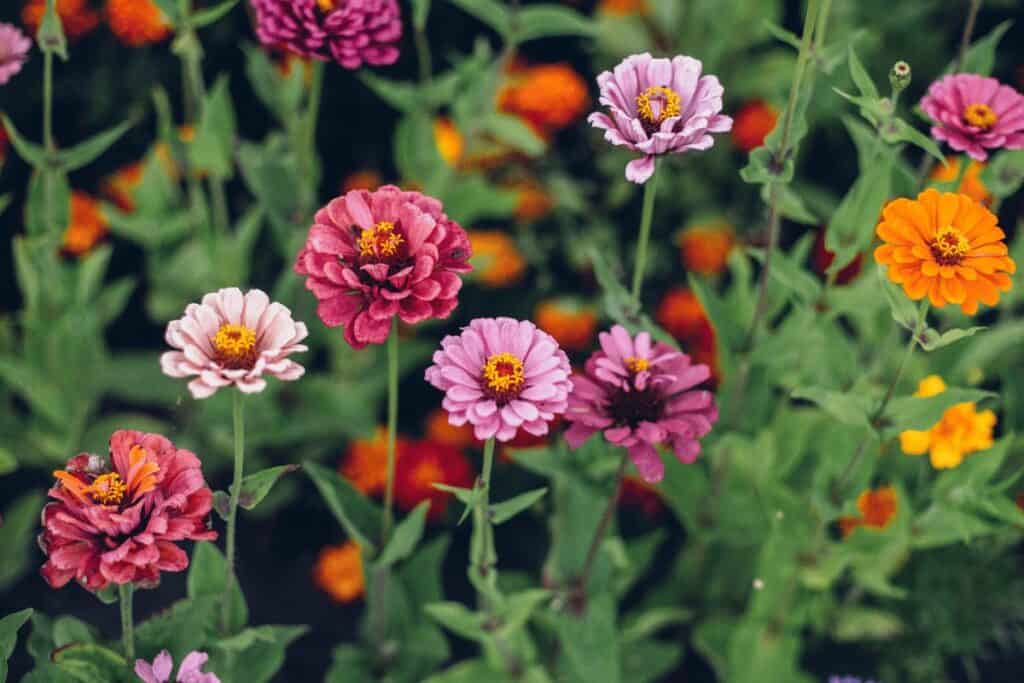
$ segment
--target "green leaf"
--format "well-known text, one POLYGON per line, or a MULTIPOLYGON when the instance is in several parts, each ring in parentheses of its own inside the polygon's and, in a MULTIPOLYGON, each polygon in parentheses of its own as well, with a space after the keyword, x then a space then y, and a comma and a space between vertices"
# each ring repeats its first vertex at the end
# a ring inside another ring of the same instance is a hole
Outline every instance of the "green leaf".
POLYGON ((487 117, 481 122, 485 130, 489 132, 499 141, 529 156, 538 156, 544 153, 547 147, 546 143, 519 117, 500 113, 496 113, 487 117))
POLYGON ((923 397, 908 396, 892 399, 883 415, 883 422, 890 433, 894 433, 909 430, 928 430, 939 421, 946 410, 960 403, 976 403, 986 399, 997 397, 994 393, 980 390, 951 387, 941 393, 927 398, 923 397))
POLYGON ((917 329, 919 312, 918 306, 907 297, 899 287, 890 281, 886 274, 886 268, 878 264, 877 275, 880 281, 880 285, 888 302, 893 320, 909 331, 913 332, 917 329))
POLYGON ((289 644, 309 631, 306 626, 276 625, 262 625, 245 631, 233 637, 219 641, 214 647, 216 653, 206 668, 210 671, 216 671, 223 680, 250 683, 267 683, 278 673, 285 661, 285 653, 289 644))
POLYGON ((421 31, 425 29, 431 6, 431 0, 412 0, 413 16, 413 25, 416 30, 421 31))
POLYGON ((56 425, 66 426, 70 415, 70 411, 66 401, 67 397, 36 368, 27 364, 24 360, 10 356, 2 356, 0 360, 0 380, 8 384, 10 388, 21 395, 33 410, 44 416, 56 425))
POLYGON ((18 470, 18 462, 14 455, 6 448, 0 447, 0 477, 18 470))
POLYGON ((88 305, 101 287, 112 253, 111 245, 102 245, 89 253, 78 263, 77 284, 75 295, 77 303, 81 305, 88 305))
POLYGON ((17 642, 17 634, 20 628, 26 623, 33 613, 33 609, 26 609, 7 615, 0 620, 0 681, 6 681, 8 670, 7 661, 13 653, 17 642))
POLYGON ((153 0, 158 7, 171 26, 177 26, 181 19, 181 14, 179 10, 179 4, 178 0, 153 0))
POLYGON ((31 142, 22 136, 8 116, 4 113, 0 113, 0 117, 6 130, 11 143, 15 150, 22 159, 31 166, 37 169, 41 169, 47 165, 47 154, 45 150, 42 146, 31 142))
POLYGON ((848 50, 848 61, 851 77, 862 96, 875 100, 879 99, 879 93, 877 87, 860 60, 857 55, 851 43, 848 50))
POLYGON ((7 194, 0 195, 0 215, 4 215, 3 214, 13 201, 14 195, 10 193, 5 193, 7 194))
POLYGON ((580 616, 561 614, 557 623, 559 640, 564 648, 567 659, 577 678, 583 681, 601 681, 605 683, 618 683, 620 676, 619 648, 615 620, 615 607, 613 598, 606 593, 589 596, 585 614, 580 616))
POLYGON ((0 528, 0 547, 4 548, 4 552, 0 558, 0 592, 5 591, 23 576, 35 559, 35 536, 38 530, 40 514, 46 497, 42 492, 34 491, 14 499, 3 512, 2 521, 0 528))
POLYGON ((794 398, 812 401, 828 414, 845 424, 862 427, 871 427, 870 416, 872 401, 865 396, 829 390, 817 387, 795 388, 790 395, 794 398))
MULTIPOLYGON (((820 282, 800 266, 780 251, 774 255, 770 275, 799 299, 806 304, 813 304, 819 299, 822 289, 820 282)), ((747 248, 748 253, 763 265, 765 258, 764 249, 754 248, 747 248)))
MULTIPOLYGON (((991 32, 971 44, 966 53, 963 62, 960 67, 959 73, 971 73, 986 76, 990 75, 996 62, 996 49, 1002 38, 1014 23, 1010 20, 1006 20, 997 25, 991 32)), ((947 71, 952 71, 952 66, 947 71)))
POLYGON ((71 191, 66 173, 61 170, 47 166, 40 170, 33 172, 29 185, 25 208, 25 216, 26 232, 30 235, 46 235, 53 240, 59 240, 69 223, 71 191), (49 183, 49 195, 47 191, 49 183))
MULTIPOLYGON (((188 598, 177 601, 136 626, 136 643, 139 655, 150 660, 161 650, 167 649, 177 661, 193 650, 203 649, 218 632, 220 614, 220 601, 212 596, 203 596, 196 598, 188 598)), ((222 572, 220 577, 222 585, 224 577, 222 572)), ((207 542, 198 545, 209 545, 207 542)))
POLYGON ((191 18, 190 22, 194 28, 203 28, 218 21, 225 16, 238 4, 238 0, 227 0, 215 6, 203 9, 194 13, 191 18))
POLYGON ((1004 199, 1016 193, 1024 183, 1024 150, 1005 150, 994 156, 991 160, 981 171, 981 180, 993 196, 1004 199))
POLYGON ((56 54, 64 61, 68 60, 67 41, 56 6, 57 0, 46 0, 46 9, 36 35, 37 44, 42 52, 56 54))
POLYGON ((687 280, 691 290, 695 293, 710 321, 720 341, 721 345, 728 349, 733 350, 739 349, 743 344, 745 333, 742 326, 736 319, 726 302, 721 298, 702 280, 692 273, 687 273, 687 280))
POLYGON ((444 627, 456 634, 473 641, 482 641, 484 637, 483 630, 484 615, 471 611, 462 604, 455 602, 437 602, 425 605, 423 609, 425 613, 444 627))
POLYGON ((71 172, 86 166, 105 152, 123 136, 135 124, 135 120, 128 120, 94 136, 72 147, 58 152, 57 159, 65 171, 71 172))
POLYGON ((423 535, 427 513, 430 507, 430 501, 423 501, 396 526, 391 536, 374 565, 378 567, 388 567, 406 558, 412 554, 423 535))
POLYGON ((847 605, 839 609, 832 627, 832 636, 838 641, 843 642, 873 640, 890 640, 900 635, 904 630, 903 622, 896 614, 880 609, 855 605, 847 605))
POLYGON ((920 346, 926 351, 931 351, 936 350, 973 336, 978 332, 988 329, 983 326, 976 326, 965 329, 951 329, 941 333, 931 328, 925 329, 919 336, 918 341, 920 346))
POLYGON ((137 680, 128 663, 119 653, 96 644, 76 644, 54 651, 52 658, 58 668, 82 683, 127 683, 137 680))
POLYGON ((451 0, 452 3, 491 27, 501 35, 506 37, 510 34, 511 22, 510 12, 503 3, 498 0, 451 0))
POLYGON ((890 124, 892 128, 884 126, 882 130, 887 142, 907 142, 923 150, 941 163, 945 165, 945 158, 936 142, 900 118, 893 118, 890 124))
POLYGON ((595 23, 571 8, 554 5, 529 5, 516 12, 513 25, 514 29, 514 37, 517 42, 524 42, 535 39, 556 36, 573 36, 594 37, 597 33, 597 27, 595 23))
POLYGON ((208 172, 215 177, 225 179, 231 176, 233 169, 233 159, 236 136, 236 121, 227 76, 221 76, 204 100, 199 124, 195 139, 188 147, 191 161, 194 169, 208 172))
POLYGON ((369 70, 360 70, 357 75, 361 82, 376 94, 385 102, 397 110, 406 113, 411 113, 420 109, 422 105, 420 88, 413 83, 384 78, 369 70))
POLYGON ((353 487, 350 483, 335 472, 311 461, 305 461, 304 470, 313 481, 328 507, 345 530, 347 534, 361 546, 366 554, 371 556, 376 553, 376 547, 372 539, 380 538, 381 516, 379 508, 353 487))
POLYGON ((876 225, 883 205, 891 194, 892 166, 888 157, 884 153, 875 156, 875 165, 869 169, 861 169, 861 174, 844 197, 829 223, 826 235, 826 248, 836 255, 828 271, 837 272, 844 268, 866 249, 873 239, 876 225))
POLYGON ((666 606, 653 608, 628 621, 623 627, 621 637, 623 643, 633 643, 655 635, 664 628, 687 623, 694 618, 695 612, 687 608, 666 606))
MULTIPOLYGON (((246 58, 246 73, 250 84, 256 94, 266 107, 275 115, 278 120, 287 125, 296 121, 304 91, 303 68, 295 69, 287 76, 282 75, 268 57, 268 53, 262 48, 247 42, 241 46, 246 58)), ((360 71, 360 77, 364 72, 360 71)))
POLYGON ((491 520, 494 525, 499 525, 511 519, 523 511, 534 505, 538 501, 546 494, 548 489, 544 487, 527 492, 516 496, 508 500, 490 506, 491 516, 491 520))
POLYGON ((239 496, 239 505, 245 509, 252 510, 264 499, 274 486, 282 477, 299 469, 300 465, 291 464, 269 468, 257 473, 245 476, 242 482, 242 487, 239 496))
MULTIPOLYGON (((187 581, 187 594, 189 599, 199 602, 213 602, 217 607, 217 612, 219 616, 226 586, 226 559, 216 545, 210 542, 201 542, 195 544, 187 581)), ((231 582, 231 617, 227 629, 233 633, 243 628, 248 621, 249 614, 246 599, 236 579, 231 582)))

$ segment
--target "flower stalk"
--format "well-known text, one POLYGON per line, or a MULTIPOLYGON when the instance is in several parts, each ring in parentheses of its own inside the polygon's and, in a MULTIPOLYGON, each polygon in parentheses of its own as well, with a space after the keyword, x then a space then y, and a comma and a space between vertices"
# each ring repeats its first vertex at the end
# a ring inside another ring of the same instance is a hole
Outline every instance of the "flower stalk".
POLYGON ((496 588, 496 572, 492 571, 498 562, 490 513, 489 493, 495 446, 495 439, 492 437, 485 442, 482 472, 474 484, 473 507, 474 529, 472 541, 470 564, 470 576, 477 589, 484 606, 488 605, 488 593, 496 588))
POLYGON ((631 294, 634 306, 638 312, 641 307, 641 293, 646 265, 648 245, 649 241, 656 193, 658 175, 657 160, 655 160, 655 170, 652 176, 645 186, 639 235, 635 258, 635 265, 632 284, 631 294))
POLYGON ((230 620, 232 608, 233 583, 237 581, 235 567, 237 540, 236 536, 237 518, 240 496, 244 474, 244 409, 242 392, 235 390, 233 397, 234 461, 233 477, 230 493, 226 539, 226 553, 227 565, 225 591, 222 606, 222 632, 227 633, 230 627, 230 620))
POLYGON ((135 657, 133 602, 134 585, 131 583, 125 583, 118 586, 119 601, 122 631, 122 641, 125 657, 129 662, 133 662, 135 657))
POLYGON ((388 369, 388 413, 385 506, 382 530, 382 547, 389 537, 393 521, 394 488, 399 394, 398 374, 399 350, 398 319, 394 317, 387 345, 388 369))
POLYGON ((629 451, 625 451, 622 455, 617 469, 614 485, 589 547, 577 584, 577 589, 580 594, 584 594, 599 550, 612 520, 622 485, 629 451))

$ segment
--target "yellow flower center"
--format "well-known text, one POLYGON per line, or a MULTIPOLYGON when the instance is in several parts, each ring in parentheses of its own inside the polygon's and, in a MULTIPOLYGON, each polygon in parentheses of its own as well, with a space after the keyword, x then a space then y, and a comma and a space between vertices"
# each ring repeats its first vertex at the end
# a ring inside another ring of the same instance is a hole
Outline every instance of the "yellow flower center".
POLYGON ((317 0, 317 4, 320 10, 325 13, 332 12, 335 8, 335 0, 317 0))
POLYGON ((222 324, 212 341, 220 360, 231 367, 242 367, 250 364, 255 360, 256 331, 242 325, 232 324, 222 324))
POLYGON ((514 396, 525 382, 523 361, 510 353, 506 352, 490 356, 483 369, 483 377, 486 387, 493 396, 504 398, 514 396))
POLYGON ((97 477, 89 487, 88 492, 93 500, 98 503, 105 505, 117 505, 121 503, 127 490, 127 486, 118 473, 112 472, 97 477))
POLYGON ((378 223, 372 228, 362 231, 358 241, 361 256, 385 257, 395 255, 399 247, 404 241, 401 235, 394 231, 395 224, 386 220, 378 223))
POLYGON ((980 103, 974 103, 967 106, 964 111, 963 116, 964 121, 968 124, 986 130, 992 128, 998 121, 998 117, 992 109, 988 105, 980 103))
POLYGON ((631 373, 636 374, 645 371, 649 368, 649 360, 633 356, 632 356, 625 359, 625 364, 627 368, 631 373))
POLYGON ((967 238, 956 228, 952 226, 946 226, 937 232, 935 240, 931 246, 934 257, 941 265, 954 265, 960 262, 968 252, 970 248, 970 244, 967 238))
POLYGON ((681 112, 681 99, 678 93, 667 87, 661 86, 651 86, 637 97, 637 110, 641 119, 650 125, 659 125, 668 118, 679 116, 681 112))

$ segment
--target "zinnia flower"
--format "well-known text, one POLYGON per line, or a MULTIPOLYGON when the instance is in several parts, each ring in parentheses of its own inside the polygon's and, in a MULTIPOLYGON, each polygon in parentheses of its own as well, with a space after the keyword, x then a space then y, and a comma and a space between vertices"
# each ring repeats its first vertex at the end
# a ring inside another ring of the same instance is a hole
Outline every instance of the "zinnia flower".
POLYGON ((979 301, 990 306, 997 304, 1000 291, 1009 291, 1012 281, 1008 274, 1015 272, 1015 265, 1004 242, 1005 235, 997 224, 997 216, 967 196, 928 189, 918 195, 917 200, 899 198, 885 205, 876 233, 886 243, 875 250, 875 261, 888 267, 890 281, 902 285, 907 296, 916 301, 928 296, 933 306, 940 307, 950 303, 959 304, 965 314, 972 315, 977 312, 979 301))
POLYGON ((372 65, 389 65, 397 61, 399 54, 397 45, 402 35, 401 15, 397 0, 252 0, 257 19, 257 34, 261 42, 268 47, 285 48, 299 55, 325 61, 333 60, 346 69, 354 70, 366 63, 372 65))
POLYGON ((712 392, 693 389, 711 377, 710 367, 702 364, 692 364, 689 357, 660 342, 652 344, 649 333, 641 332, 634 339, 624 327, 616 325, 610 331, 598 335, 601 348, 587 360, 584 374, 574 374, 566 419, 573 423, 565 435, 570 446, 578 449, 594 432, 601 431, 610 443, 627 448, 630 456, 645 481, 652 483, 662 480, 664 468, 656 446, 670 446, 678 459, 685 463, 693 463, 700 451, 699 439, 709 432, 719 416, 712 392))
POLYGON ((840 517, 839 523, 843 536, 847 536, 859 527, 867 527, 881 530, 887 528, 897 514, 898 508, 898 496, 895 488, 891 486, 883 486, 876 489, 867 489, 858 496, 857 505, 860 515, 855 517, 849 516, 840 517))
POLYGON ((722 219, 707 223, 694 225, 683 231, 679 238, 680 257, 687 270, 704 275, 716 275, 725 269, 730 254, 735 244, 735 238, 732 225, 722 219))
MULTIPOLYGON (((992 202, 992 196, 981 178, 981 174, 985 167, 985 163, 972 160, 963 175, 959 185, 954 191, 958 193, 967 195, 976 201, 987 206, 992 202)), ((930 175, 930 180, 939 183, 951 183, 960 177, 960 171, 961 157, 951 155, 946 157, 946 165, 937 164, 930 175)))
POLYGON ((551 134, 570 126, 584 114, 590 103, 586 82, 567 62, 532 66, 523 66, 513 70, 509 75, 509 81, 498 94, 498 106, 500 111, 521 117, 544 139, 551 134))
MULTIPOLYGON (((978 412, 974 403, 967 402, 954 405, 946 410, 939 422, 927 431, 907 430, 900 434, 901 450, 908 455, 919 455, 929 453, 932 466, 939 470, 958 467, 967 455, 990 448, 993 444, 993 432, 997 419, 992 409, 978 412)), ((946 389, 946 383, 938 375, 930 375, 921 381, 915 396, 925 398, 943 393, 946 389)))
POLYGON ((517 219, 524 222, 530 222, 538 220, 549 214, 554 206, 554 199, 543 187, 540 183, 533 179, 527 179, 513 184, 510 189, 516 192, 517 198, 515 213, 517 219))
POLYGON ((100 209, 99 202, 92 196, 84 192, 76 190, 71 193, 69 223, 63 236, 62 249, 64 253, 76 256, 83 256, 93 249, 108 233, 108 223, 100 209))
POLYGON ((585 351, 592 343, 597 324, 597 315, 593 308, 581 305, 573 300, 555 299, 543 301, 536 308, 534 317, 539 327, 553 336, 562 348, 571 351, 585 351))
MULTIPOLYGON (((206 673, 201 671, 209 658, 206 652, 193 651, 186 655, 179 668, 176 679, 177 683, 220 683, 220 679, 214 673, 206 673)), ((136 660, 134 671, 144 683, 168 683, 173 669, 173 660, 168 650, 162 650, 151 663, 141 659, 136 660)))
MULTIPOLYGON (((350 445, 344 460, 339 467, 339 471, 356 489, 369 496, 379 495, 385 491, 387 476, 387 430, 383 427, 377 427, 373 439, 356 439, 350 445)), ((400 455, 406 448, 408 440, 400 436, 396 439, 396 455, 400 455)))
POLYGON ((444 214, 440 202, 417 192, 407 192, 393 186, 385 186, 373 192, 362 190, 353 191, 335 199, 317 212, 306 243, 296 259, 295 272, 307 277, 306 286, 319 300, 318 315, 327 326, 344 326, 345 340, 356 349, 387 340, 394 316, 410 325, 433 318, 446 319, 455 307, 462 282, 459 274, 470 271, 471 246, 465 231, 444 214))
POLYGON ((264 291, 253 289, 244 294, 237 288, 226 288, 204 296, 200 304, 189 304, 183 317, 168 324, 165 336, 167 343, 177 350, 164 353, 161 357, 161 368, 166 375, 178 378, 198 376, 187 384, 193 397, 199 399, 209 397, 220 388, 233 385, 245 393, 261 392, 266 387, 265 374, 286 381, 298 380, 304 373, 304 367, 287 357, 294 353, 306 351, 307 347, 300 343, 308 334, 305 324, 293 320, 289 309, 278 302, 271 303, 264 291))
POLYGON ((920 107, 933 122, 931 134, 935 139, 947 142, 954 150, 965 152, 975 160, 986 161, 989 149, 1024 149, 1024 97, 1010 86, 1002 84, 994 78, 971 74, 953 74, 933 83, 920 103, 920 107))
POLYGON ((449 414, 449 421, 454 425, 473 424, 476 438, 483 440, 493 437, 502 442, 511 442, 520 428, 536 436, 547 434, 551 420, 566 410, 570 386, 568 358, 551 335, 539 330, 533 323, 506 318, 479 318, 474 320, 457 336, 446 336, 425 375, 427 382, 446 393, 442 405, 449 414))
POLYGON ((188 567, 189 557, 175 542, 217 539, 217 533, 209 527, 212 493, 203 478, 199 459, 189 451, 177 448, 163 436, 122 429, 111 436, 109 460, 83 453, 69 460, 65 469, 54 472, 57 482, 48 493, 56 501, 45 505, 42 516, 43 531, 38 541, 47 559, 40 572, 51 587, 61 588, 73 578, 90 591, 102 590, 109 584, 133 583, 147 588, 158 584, 161 571, 178 572, 188 567))
MULTIPOLYGON (((64 32, 69 41, 74 41, 92 31, 98 26, 100 19, 99 13, 92 9, 88 0, 56 0, 56 10, 64 32)), ((21 16, 22 21, 31 33, 35 34, 38 30, 46 10, 46 0, 29 0, 22 9, 21 16)))
POLYGON ((447 412, 442 408, 437 408, 428 415, 425 426, 425 435, 428 440, 449 445, 458 448, 466 448, 478 443, 473 434, 472 424, 465 424, 458 426, 453 425, 449 422, 447 412))
POLYGON ((133 162, 122 167, 103 180, 101 188, 103 194, 108 198, 121 210, 129 213, 135 211, 135 203, 134 194, 142 180, 144 168, 141 162, 133 162))
POLYGON ((626 179, 636 183, 645 183, 655 171, 655 157, 666 154, 684 153, 689 150, 707 150, 715 144, 711 133, 728 132, 732 126, 732 118, 721 114, 723 88, 714 75, 701 76, 702 62, 687 56, 677 56, 671 59, 655 59, 647 53, 628 57, 611 72, 606 71, 598 76, 601 103, 609 108, 611 115, 595 111, 588 119, 593 126, 605 130, 605 140, 617 146, 624 146, 643 155, 626 166, 626 179))
POLYGON ((490 287, 500 287, 512 285, 519 281, 526 269, 526 263, 514 240, 504 232, 493 230, 473 230, 468 235, 474 256, 473 261, 475 279, 490 287))
POLYGON ((454 168, 460 164, 465 150, 465 142, 463 137, 450 119, 443 117, 437 117, 434 122, 433 130, 435 143, 439 154, 448 166, 454 168))
POLYGON ((749 152, 763 145, 766 137, 775 127, 778 117, 778 111, 766 101, 759 99, 755 99, 744 104, 736 114, 731 136, 734 143, 742 152, 749 152))
POLYGON ((656 310, 655 316, 656 322, 686 348, 694 363, 708 365, 712 372, 711 387, 717 382, 719 372, 715 332, 697 296, 690 290, 684 287, 675 287, 665 293, 656 310))
POLYGON ((123 44, 132 47, 141 47, 162 42, 170 36, 172 31, 170 26, 159 7, 151 0, 106 0, 106 16, 112 32, 123 44))
POLYGON ((19 29, 11 24, 0 22, 0 85, 6 84, 12 77, 19 73, 22 68, 32 44, 31 40, 19 29))
POLYGON ((360 189, 372 191, 378 189, 383 183, 380 173, 374 170, 368 169, 364 169, 352 173, 345 177, 342 183, 342 190, 343 194, 351 191, 360 189))
POLYGON ((395 482, 395 501, 402 510, 409 511, 425 500, 430 502, 428 519, 435 522, 442 517, 451 494, 433 487, 437 483, 466 488, 473 486, 474 474, 469 461, 461 449, 447 444, 425 440, 411 443, 404 448, 396 463, 395 482))
POLYGON ((600 0, 597 10, 598 12, 614 16, 627 16, 633 14, 646 15, 649 11, 647 0, 600 0))
POLYGON ((365 582, 360 547, 354 542, 348 541, 340 545, 324 547, 320 552, 313 570, 314 583, 338 603, 348 603, 360 599, 365 594, 365 582))

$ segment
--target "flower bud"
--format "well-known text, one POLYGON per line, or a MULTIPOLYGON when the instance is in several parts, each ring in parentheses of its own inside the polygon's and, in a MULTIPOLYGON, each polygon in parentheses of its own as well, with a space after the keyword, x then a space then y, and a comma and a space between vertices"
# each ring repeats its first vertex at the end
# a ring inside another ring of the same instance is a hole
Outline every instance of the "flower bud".
POLYGON ((895 63, 890 71, 889 78, 894 93, 898 93, 908 87, 912 78, 911 66, 906 62, 901 60, 895 63))

